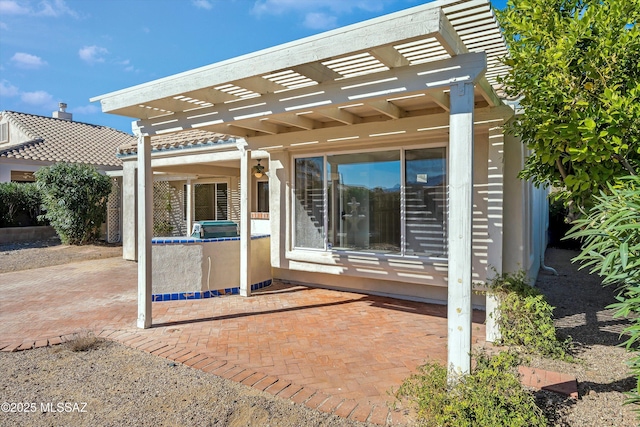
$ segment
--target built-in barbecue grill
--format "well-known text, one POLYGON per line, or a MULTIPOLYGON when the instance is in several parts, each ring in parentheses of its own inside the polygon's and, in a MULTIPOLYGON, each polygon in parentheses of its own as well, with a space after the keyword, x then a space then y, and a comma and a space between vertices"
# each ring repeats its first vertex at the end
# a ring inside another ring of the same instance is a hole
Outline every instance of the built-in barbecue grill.
POLYGON ((212 238, 235 237, 239 237, 238 226, 235 222, 226 220, 218 221, 211 220, 209 221, 199 221, 194 223, 191 236, 193 238, 207 239, 212 238))

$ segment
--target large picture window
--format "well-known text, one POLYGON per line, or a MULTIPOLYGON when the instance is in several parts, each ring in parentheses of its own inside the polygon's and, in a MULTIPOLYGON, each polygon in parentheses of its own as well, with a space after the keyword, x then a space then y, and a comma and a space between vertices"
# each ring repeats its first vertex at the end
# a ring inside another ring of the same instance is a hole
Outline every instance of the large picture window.
POLYGON ((377 151, 296 158, 295 165, 294 215, 295 219, 294 247, 330 250, 344 250, 397 255, 439 257, 447 257, 446 212, 446 149, 442 147, 416 149, 377 151))
POLYGON ((384 151, 380 152, 345 154, 327 156, 328 173, 330 178, 328 189, 329 232, 328 243, 331 247, 339 249, 362 250, 399 253, 401 248, 400 199, 401 176, 399 151, 384 151))

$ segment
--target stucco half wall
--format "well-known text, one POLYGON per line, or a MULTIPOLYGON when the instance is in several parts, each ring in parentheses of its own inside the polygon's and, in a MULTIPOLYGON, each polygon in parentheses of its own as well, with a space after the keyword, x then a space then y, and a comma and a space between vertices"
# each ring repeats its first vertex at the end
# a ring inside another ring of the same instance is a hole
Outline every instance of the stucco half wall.
MULTIPOLYGON (((156 243, 152 244, 153 270, 152 282, 153 286, 153 294, 192 292, 238 288, 240 281, 240 239, 203 242, 192 241, 185 243, 179 243, 181 239, 175 239, 176 243, 156 243)), ((269 255, 269 237, 251 239, 251 284, 268 281, 272 278, 269 255)), ((173 239, 159 239, 164 242, 169 242, 173 239)))

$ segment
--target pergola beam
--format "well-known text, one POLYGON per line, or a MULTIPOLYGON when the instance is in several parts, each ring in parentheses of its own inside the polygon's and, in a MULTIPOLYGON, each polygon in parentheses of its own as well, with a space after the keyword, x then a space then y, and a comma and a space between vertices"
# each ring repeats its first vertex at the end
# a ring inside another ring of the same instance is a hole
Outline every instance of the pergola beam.
MULTIPOLYGON (((355 124, 348 126, 325 127, 308 131, 294 132, 283 134, 258 136, 248 139, 251 149, 262 149, 275 146, 287 147, 294 144, 306 141, 315 141, 322 143, 343 140, 353 143, 359 140, 382 139, 386 133, 393 136, 391 138, 396 138, 428 134, 431 128, 449 127, 449 121, 450 113, 443 113, 405 117, 394 120, 388 120, 381 122, 371 122, 355 124)), ((487 128, 500 125, 513 115, 513 110, 507 106, 487 107, 475 109, 474 120, 474 126, 487 128)))
POLYGON ((390 101, 382 100, 368 101, 366 104, 377 111, 393 119, 398 119, 404 116, 404 111, 390 101))
POLYGON ((440 10, 441 18, 439 21, 440 27, 439 31, 435 34, 435 38, 439 41, 442 46, 451 56, 455 56, 467 53, 469 52, 466 45, 459 36, 450 22, 442 10, 440 10))
POLYGON ((386 46, 377 48, 371 50, 370 54, 381 62, 386 66, 390 68, 396 68, 404 66, 410 65, 410 62, 392 46, 386 46))
POLYGON ((341 109, 337 107, 330 108, 324 108, 315 112, 323 116, 346 125, 351 125, 356 124, 362 122, 360 117, 341 109))
POLYGON ((269 134, 277 134, 281 132, 278 125, 269 122, 265 120, 243 120, 234 122, 235 127, 248 129, 254 131, 261 132, 269 134))
MULTIPOLYGON (((299 111, 312 111, 324 108, 345 106, 370 99, 385 99, 392 96, 405 95, 448 88, 450 82, 475 81, 484 73, 487 56, 483 53, 469 53, 448 59, 396 69, 381 73, 351 78, 348 82, 340 80, 321 85, 306 87, 282 93, 271 93, 264 96, 198 110, 197 114, 193 112, 176 113, 168 117, 163 117, 158 120, 140 120, 138 126, 143 132, 150 134, 198 128, 205 122, 215 117, 212 126, 223 124, 229 125, 246 117, 263 117, 299 111)), ((250 136, 245 131, 238 134, 227 132, 231 134, 245 137, 250 136)))
POLYGON ((269 121, 274 122, 281 123, 287 126, 294 127, 306 130, 311 130, 318 127, 318 123, 315 121, 303 115, 297 114, 291 114, 287 115, 280 115, 276 118, 270 118, 269 121))
POLYGON ((446 111, 450 111, 450 101, 448 93, 445 93, 441 91, 432 91, 425 94, 435 102, 446 111))
POLYGON ((308 64, 304 64, 292 67, 292 71, 296 72, 301 75, 306 77, 318 83, 322 83, 334 80, 341 77, 341 75, 320 63, 310 63, 308 64))
POLYGON ((166 166, 159 168, 154 168, 154 170, 160 172, 183 175, 217 176, 240 176, 240 171, 238 168, 219 166, 200 164, 193 165, 186 165, 166 166))

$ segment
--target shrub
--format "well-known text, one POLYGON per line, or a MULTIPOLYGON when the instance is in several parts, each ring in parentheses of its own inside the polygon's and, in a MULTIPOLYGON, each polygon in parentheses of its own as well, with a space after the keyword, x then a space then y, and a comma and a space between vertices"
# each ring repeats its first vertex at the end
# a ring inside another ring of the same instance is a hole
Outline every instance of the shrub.
POLYGON ((38 220, 42 199, 41 192, 35 183, 20 183, 11 182, 7 183, 0 183, 0 227, 30 226, 41 224, 38 220))
POLYGON ((111 190, 111 182, 109 177, 102 175, 92 166, 76 164, 60 163, 43 168, 36 172, 37 183, 43 194, 43 204, 46 210, 45 216, 55 229, 64 244, 83 244, 99 239, 101 225, 106 219, 106 206, 107 198, 111 190))
POLYGON ((499 314, 497 322, 502 336, 499 344, 519 347, 524 351, 531 354, 539 354, 559 359, 572 360, 568 352, 571 345, 571 339, 563 340, 558 338, 553 319, 553 308, 539 290, 529 285, 525 273, 521 271, 514 274, 504 274, 496 276, 489 285, 490 291, 496 295, 499 301, 498 310, 499 314))
POLYGON ((609 192, 596 197, 596 203, 587 215, 575 221, 575 225, 567 237, 580 239, 583 243, 581 253, 573 260, 583 263, 580 268, 591 267, 591 272, 603 277, 603 286, 618 285, 616 298, 618 302, 606 307, 616 309, 615 318, 625 317, 631 319, 631 324, 622 331, 630 337, 622 344, 629 350, 635 351, 629 364, 636 379, 636 388, 629 396, 628 403, 640 404, 640 354, 637 347, 640 342, 640 176, 631 176, 621 180, 618 185, 609 185, 609 192))
POLYGON ((81 331, 73 334, 72 338, 68 342, 68 346, 71 351, 76 352, 83 352, 93 350, 99 348, 103 341, 103 339, 96 337, 94 333, 90 331, 81 331))
POLYGON ((412 376, 404 382, 396 393, 396 399, 401 400, 406 399, 416 407, 420 424, 426 426, 462 427, 471 426, 496 427, 509 426, 513 427, 536 426, 546 426, 546 420, 541 410, 536 406, 534 396, 522 388, 516 368, 520 362, 517 355, 511 352, 502 352, 492 357, 484 353, 475 354, 476 367, 452 386, 447 384, 447 368, 436 363, 429 363, 419 368, 419 373, 412 376))

